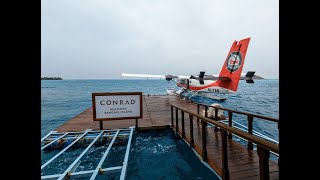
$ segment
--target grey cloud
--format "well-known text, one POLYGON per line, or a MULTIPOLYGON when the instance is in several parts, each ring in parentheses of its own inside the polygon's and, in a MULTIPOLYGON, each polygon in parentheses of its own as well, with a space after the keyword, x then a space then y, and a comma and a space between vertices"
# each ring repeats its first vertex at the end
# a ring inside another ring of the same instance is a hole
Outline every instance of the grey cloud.
POLYGON ((142 1, 80 0, 42 0, 41 15, 41 70, 42 76, 61 76, 66 79, 101 79, 120 78, 121 72, 132 73, 173 74, 189 75, 197 73, 201 70, 205 70, 209 74, 218 73, 224 61, 233 41, 248 37, 252 38, 248 50, 244 70, 255 70, 257 74, 267 78, 279 78, 279 8, 278 1, 271 0, 256 1, 252 0, 238 1, 181 1, 176 0, 158 1, 142 1))

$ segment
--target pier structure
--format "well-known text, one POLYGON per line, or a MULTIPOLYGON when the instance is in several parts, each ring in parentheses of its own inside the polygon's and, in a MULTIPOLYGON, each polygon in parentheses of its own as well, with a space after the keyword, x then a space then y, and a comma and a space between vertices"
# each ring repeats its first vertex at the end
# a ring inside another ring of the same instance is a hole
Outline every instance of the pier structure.
MULTIPOLYGON (((200 159, 219 175, 223 179, 240 179, 244 180, 251 179, 279 179, 279 163, 270 159, 270 153, 279 157, 279 143, 253 130, 253 121, 270 121, 279 125, 279 119, 259 115, 230 109, 221 107, 214 107, 216 116, 219 109, 224 111, 226 118, 213 117, 208 119, 208 109, 210 106, 183 100, 177 96, 161 95, 143 95, 143 118, 136 121, 130 119, 110 121, 103 121, 103 129, 119 129, 123 128, 136 127, 138 131, 142 131, 152 129, 171 128, 176 132, 177 136, 183 138, 198 155, 200 159), (243 127, 238 126, 237 120, 235 114, 246 117, 247 122, 247 126, 243 127), (246 146, 242 145, 232 137, 239 138, 247 142, 246 146)), ((60 132, 84 131, 87 129, 100 130, 100 123, 93 120, 92 106, 65 123, 55 130, 60 132)))

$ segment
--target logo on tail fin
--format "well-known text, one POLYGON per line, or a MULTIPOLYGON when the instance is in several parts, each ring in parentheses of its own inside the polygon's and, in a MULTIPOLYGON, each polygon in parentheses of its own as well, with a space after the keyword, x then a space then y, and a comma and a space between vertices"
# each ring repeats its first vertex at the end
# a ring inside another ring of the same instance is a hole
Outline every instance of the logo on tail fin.
POLYGON ((236 71, 241 67, 242 63, 242 56, 240 52, 232 52, 227 59, 227 67, 226 67, 229 72, 231 72, 231 73, 236 71))

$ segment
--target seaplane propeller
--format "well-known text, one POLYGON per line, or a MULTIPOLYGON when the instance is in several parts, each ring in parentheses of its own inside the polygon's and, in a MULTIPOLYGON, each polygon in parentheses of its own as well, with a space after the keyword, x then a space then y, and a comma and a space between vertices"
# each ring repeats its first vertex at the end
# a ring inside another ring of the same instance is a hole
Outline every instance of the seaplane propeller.
POLYGON ((204 80, 203 80, 205 73, 204 71, 200 71, 199 78, 199 83, 203 85, 204 84, 204 80))
POLYGON ((168 81, 172 80, 174 78, 178 78, 178 76, 170 75, 165 75, 165 79, 168 81))

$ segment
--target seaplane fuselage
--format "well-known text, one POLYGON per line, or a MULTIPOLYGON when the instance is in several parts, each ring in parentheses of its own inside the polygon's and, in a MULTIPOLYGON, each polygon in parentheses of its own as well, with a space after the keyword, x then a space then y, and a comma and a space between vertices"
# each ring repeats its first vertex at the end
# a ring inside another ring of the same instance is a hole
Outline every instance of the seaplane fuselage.
POLYGON ((205 93, 205 92, 210 93, 225 94, 234 93, 236 92, 226 88, 224 88, 219 86, 218 82, 214 80, 202 80, 205 82, 202 84, 200 84, 199 80, 193 79, 178 79, 176 80, 176 84, 178 87, 182 87, 189 90, 193 91, 197 91, 205 93))

